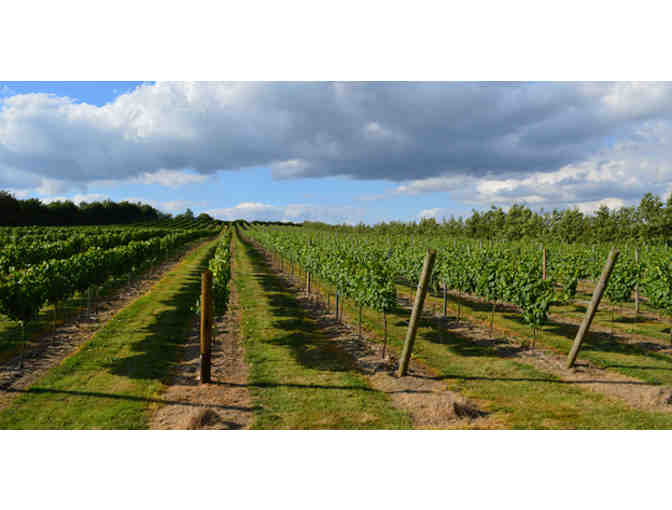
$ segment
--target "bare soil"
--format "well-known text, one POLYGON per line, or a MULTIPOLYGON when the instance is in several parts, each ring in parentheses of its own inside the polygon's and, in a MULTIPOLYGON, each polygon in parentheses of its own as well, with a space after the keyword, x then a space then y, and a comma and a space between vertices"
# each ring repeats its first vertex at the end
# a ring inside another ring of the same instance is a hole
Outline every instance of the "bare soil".
POLYGON ((316 321, 321 334, 325 335, 335 348, 349 357, 353 368, 366 377, 372 389, 382 392, 388 395, 393 405, 409 413, 414 428, 425 429, 468 428, 492 428, 496 425, 476 404, 458 393, 448 390, 445 383, 430 368, 415 360, 411 360, 407 375, 400 378, 395 375, 398 367, 398 361, 388 350, 384 360, 382 354, 383 346, 379 343, 367 340, 368 332, 363 331, 360 339, 358 326, 350 326, 356 321, 346 316, 344 322, 337 321, 335 317, 334 303, 331 299, 331 310, 327 312, 326 303, 313 293, 307 295, 302 281, 295 282, 286 274, 280 272, 280 265, 259 245, 252 241, 255 248, 264 254, 267 262, 277 274, 282 276, 287 288, 295 290, 298 302, 309 317, 316 321))
POLYGON ((216 319, 215 324, 217 333, 213 340, 211 351, 211 383, 200 385, 200 320, 195 318, 190 337, 185 345, 181 361, 178 365, 173 380, 162 394, 162 398, 172 403, 153 409, 149 428, 156 429, 215 429, 236 430, 249 428, 254 410, 248 388, 248 369, 244 361, 244 353, 240 333, 240 310, 237 292, 234 285, 230 285, 229 309, 225 315, 216 319))
POLYGON ((168 272, 178 264, 204 241, 196 241, 181 248, 153 270, 148 271, 129 283, 115 290, 109 295, 97 299, 92 307, 96 312, 88 315, 86 309, 56 328, 54 333, 48 332, 37 336, 31 339, 24 355, 23 368, 20 368, 21 354, 0 363, 0 410, 5 408, 21 390, 28 388, 49 370, 80 349, 93 335, 122 309, 134 300, 147 292, 168 272))

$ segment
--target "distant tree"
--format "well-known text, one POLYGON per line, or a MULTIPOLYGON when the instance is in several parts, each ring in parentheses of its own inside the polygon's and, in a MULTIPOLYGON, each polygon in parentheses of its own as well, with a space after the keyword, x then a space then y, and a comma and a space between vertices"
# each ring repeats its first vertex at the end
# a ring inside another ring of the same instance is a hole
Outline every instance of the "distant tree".
POLYGON ((646 193, 639 204, 638 211, 640 222, 640 235, 643 240, 655 240, 661 238, 665 230, 664 223, 665 218, 663 204, 659 198, 651 193, 646 193))
POLYGON ((20 212, 19 201, 9 192, 0 190, 0 225, 19 225, 19 216, 20 212))

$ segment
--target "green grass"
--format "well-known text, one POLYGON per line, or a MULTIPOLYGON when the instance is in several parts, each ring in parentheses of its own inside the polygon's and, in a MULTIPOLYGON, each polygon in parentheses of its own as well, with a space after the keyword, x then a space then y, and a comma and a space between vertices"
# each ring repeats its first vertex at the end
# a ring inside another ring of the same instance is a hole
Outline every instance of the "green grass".
MULTIPOLYGON (((631 303, 617 304, 608 303, 603 300, 593 320, 593 324, 609 330, 613 329, 615 335, 624 338, 629 339, 632 333, 639 336, 646 337, 645 340, 655 342, 669 347, 669 330, 670 326, 669 319, 658 320, 649 312, 639 314, 636 321, 634 315, 634 307, 631 303), (612 319, 612 308, 613 310, 613 322, 612 319)), ((551 312, 562 317, 567 317, 579 322, 583 320, 587 306, 582 303, 575 302, 567 305, 553 305, 551 312)), ((591 295, 577 295, 577 301, 590 301, 591 295)))
MULTIPOLYGON (((437 321, 421 319, 412 356, 422 362, 447 383, 447 388, 474 400, 480 407, 490 413, 497 427, 511 429, 672 429, 672 414, 635 410, 619 399, 583 389, 581 383, 566 382, 551 374, 545 373, 529 365, 500 356, 497 350, 513 346, 479 343, 453 333, 449 329, 441 330, 437 321)), ((407 328, 410 311, 400 308, 388 314, 388 333, 392 350, 399 356, 407 328)), ((365 308, 363 312, 364 329, 370 333, 374 341, 383 342, 383 314, 365 308)), ((356 326, 359 309, 350 299, 345 301, 345 313, 351 323, 356 326)), ((425 305, 425 310, 430 310, 434 304, 443 303, 438 298, 430 298, 425 305)), ((321 291, 328 290, 333 295, 334 289, 320 282, 321 291)), ((404 288, 404 296, 408 295, 409 288, 404 288)))
POLYGON ((149 408, 163 402, 158 395, 174 368, 180 346, 188 335, 193 315, 190 310, 200 291, 200 274, 213 252, 216 241, 207 241, 196 248, 179 264, 165 275, 149 292, 126 307, 97 332, 79 351, 51 370, 31 387, 16 398, 0 415, 0 429, 142 429, 148 427, 149 408))
MULTIPOLYGON (((579 360, 587 360, 598 366, 651 384, 672 385, 672 357, 632 344, 626 343, 608 333, 591 330, 586 336, 578 357, 579 360)), ((537 341, 537 347, 545 348, 564 355, 568 353, 578 330, 578 325, 565 322, 549 321, 543 328, 543 333, 537 341)), ((506 334, 510 334, 523 339, 531 339, 529 327, 524 323, 520 314, 509 311, 498 309, 494 321, 495 327, 506 334)), ((449 295, 449 308, 451 315, 456 312, 458 298, 462 308, 462 315, 485 324, 489 322, 491 305, 449 295)), ((436 306, 437 311, 441 309, 443 299, 435 296, 427 296, 426 309, 436 306)), ((407 297, 410 289, 404 286, 397 286, 407 297)))
POLYGON ((256 406, 252 428, 263 429, 388 429, 411 428, 411 421, 407 414, 393 407, 387 395, 372 389, 365 377, 357 373, 348 357, 341 353, 312 320, 303 312, 292 291, 284 289, 281 279, 272 272, 259 253, 246 242, 242 242, 236 230, 234 256, 236 269, 233 276, 233 283, 238 290, 241 310, 241 328, 249 371, 249 387, 256 406))

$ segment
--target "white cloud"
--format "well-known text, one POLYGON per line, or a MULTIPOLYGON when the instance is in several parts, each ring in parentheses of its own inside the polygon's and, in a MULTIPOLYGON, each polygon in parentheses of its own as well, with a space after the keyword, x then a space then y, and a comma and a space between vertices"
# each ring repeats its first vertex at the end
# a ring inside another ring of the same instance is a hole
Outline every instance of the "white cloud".
POLYGON ((610 209, 617 209, 622 207, 626 205, 624 201, 620 199, 616 198, 606 198, 597 201, 589 202, 584 202, 575 204, 579 211, 585 214, 591 214, 597 211, 602 205, 606 206, 610 209))
POLYGON ((207 203, 203 201, 179 200, 170 201, 155 202, 155 207, 165 212, 173 213, 173 214, 185 212, 187 208, 191 209, 199 207, 205 207, 207 203))
POLYGON ((48 197, 40 199, 42 202, 47 204, 52 202, 61 201, 70 201, 76 204, 83 202, 91 203, 92 202, 101 202, 109 199, 109 197, 102 194, 93 193, 89 194, 76 194, 70 197, 62 196, 58 196, 48 197))
POLYGON ((78 184, 74 186, 70 183, 61 180, 45 178, 42 178, 39 185, 35 187, 35 192, 40 195, 44 195, 51 196, 66 193, 70 191, 75 187, 81 189, 86 187, 78 184))
MULTIPOLYGON (((465 83, 147 83, 99 107, 51 94, 16 94, 7 87, 1 88, 0 111, 0 189, 27 190, 48 197, 87 192, 87 185, 130 183, 176 188, 204 182, 218 170, 239 170, 255 166, 269 166, 276 179, 348 175, 356 179, 383 179, 400 184, 389 196, 440 192, 465 204, 506 206, 518 201, 550 208, 589 204, 611 197, 629 205, 647 192, 666 193, 672 185, 672 88, 664 84, 620 83, 577 83, 525 84, 515 87, 487 87, 465 83)), ((318 210, 313 206, 291 209, 283 208, 249 213, 309 216, 318 210)), ((322 216, 348 214, 322 209, 322 216)), ((178 203, 166 202, 168 208, 177 209, 178 203)))
POLYGON ((482 177, 471 176, 463 177, 448 176, 416 180, 397 187, 393 193, 413 195, 434 192, 444 192, 449 199, 482 207, 488 207, 492 204, 500 206, 522 203, 535 207, 548 209, 552 208, 577 207, 586 211, 596 210, 603 203, 611 207, 636 204, 646 192, 651 192, 666 197, 672 187, 672 154, 662 140, 672 139, 672 126, 664 126, 657 122, 640 127, 637 143, 619 143, 582 162, 564 166, 556 170, 541 172, 532 172, 523 176, 500 177, 487 175, 482 177))
POLYGON ((300 176, 308 167, 308 163, 304 160, 295 158, 290 160, 275 162, 271 164, 272 173, 273 177, 280 179, 286 179, 300 176))
POLYGON ((174 214, 182 214, 188 209, 192 209, 195 214, 199 214, 202 210, 208 206, 208 201, 180 200, 159 201, 151 199, 146 199, 134 197, 128 197, 123 199, 124 201, 147 204, 163 212, 174 214))
POLYGON ((434 208, 430 209, 426 209, 421 211, 418 215, 418 219, 428 218, 432 218, 438 220, 443 218, 449 216, 446 209, 440 208, 434 208))
MULTIPOLYGON (((174 182, 166 173, 191 169, 202 174, 266 165, 272 167, 275 177, 286 178, 348 175, 360 179, 384 179, 399 182, 449 176, 522 176, 581 164, 611 144, 636 148, 643 129, 650 140, 654 124, 659 126, 658 153, 665 151, 672 118, 672 88, 656 84, 565 83, 523 84, 517 87, 487 87, 466 83, 149 83, 100 107, 49 94, 20 94, 2 98, 0 113, 0 176, 9 167, 40 177, 82 183, 105 179, 120 180, 139 178, 162 184, 174 182)), ((664 161, 671 160, 668 150, 664 161)))
POLYGON ((363 219, 364 211, 355 207, 345 206, 341 207, 331 206, 323 206, 307 204, 291 204, 283 206, 279 206, 257 202, 245 202, 229 208, 212 209, 205 212, 216 218, 226 220, 244 219, 250 221, 279 221, 299 223, 305 221, 321 221, 331 223, 342 223, 355 224, 363 219))
POLYGON ((410 182, 406 184, 398 186, 394 191, 395 194, 404 194, 415 195, 430 192, 449 192, 460 188, 473 182, 475 179, 468 176, 443 176, 438 177, 416 180, 410 182))
POLYGON ((156 172, 146 172, 132 181, 137 182, 147 185, 158 184, 167 187, 176 188, 195 183, 201 183, 209 179, 209 176, 184 172, 184 171, 162 169, 156 172))

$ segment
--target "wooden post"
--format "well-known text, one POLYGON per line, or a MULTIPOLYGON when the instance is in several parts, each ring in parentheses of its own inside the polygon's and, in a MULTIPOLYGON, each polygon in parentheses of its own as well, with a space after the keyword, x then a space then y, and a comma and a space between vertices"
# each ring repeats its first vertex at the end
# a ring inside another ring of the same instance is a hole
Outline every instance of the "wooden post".
POLYGON ((336 319, 338 322, 339 318, 339 311, 340 297, 338 292, 336 293, 335 302, 335 311, 336 319))
MULTIPOLYGON (((639 314, 640 310, 639 289, 639 285, 637 283, 635 286, 635 312, 636 316, 639 314)), ((635 263, 639 265, 639 253, 638 248, 635 248, 635 263)))
POLYGON ((212 272, 206 269, 202 274, 201 307, 200 342, 200 383, 205 384, 211 382, 211 352, 212 330, 212 272))
POLYGON ((360 303, 359 310, 359 334, 358 334, 360 342, 362 339, 362 306, 360 303))
POLYGON ((585 336, 588 331, 598 307, 600 301, 608 282, 609 277, 612 271, 619 254, 619 252, 614 246, 609 255, 598 283, 594 290, 591 302, 587 310, 582 323, 577 333, 571 350, 568 356, 566 367, 570 368, 573 366, 585 336))
POLYGON ((414 342, 417 331, 418 322, 421 315, 428 286, 432 270, 436 256, 436 250, 429 249, 425 258, 417 290, 414 304, 400 361, 397 375, 400 377, 405 376, 411 355, 414 342))
POLYGON ((543 249, 543 253, 542 276, 543 280, 547 280, 547 249, 544 245, 543 249))
POLYGON ((445 282, 443 284, 443 317, 446 318, 447 316, 447 286, 445 282))
POLYGON ((383 311, 384 327, 384 341, 382 357, 384 361, 386 357, 387 343, 388 339, 387 326, 387 318, 386 313, 387 312, 383 311))
POLYGON ((308 296, 311 292, 311 273, 309 272, 307 272, 306 280, 307 282, 306 287, 308 296))

